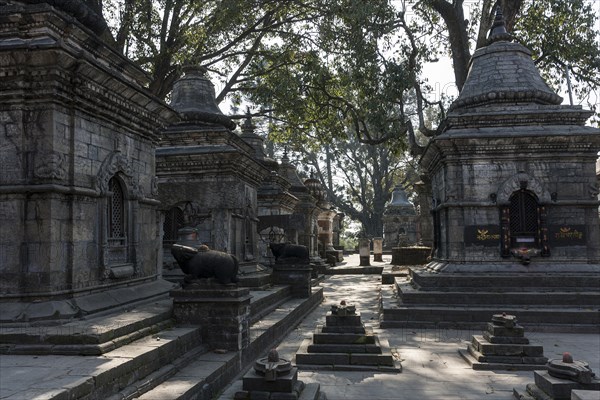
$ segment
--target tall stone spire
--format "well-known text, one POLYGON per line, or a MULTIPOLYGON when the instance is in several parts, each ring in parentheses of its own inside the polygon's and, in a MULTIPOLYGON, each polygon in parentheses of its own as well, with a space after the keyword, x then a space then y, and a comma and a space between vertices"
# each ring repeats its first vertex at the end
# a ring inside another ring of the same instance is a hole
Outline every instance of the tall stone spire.
POLYGON ((495 21, 494 21, 488 37, 488 44, 498 41, 512 41, 512 35, 507 32, 505 22, 502 11, 500 5, 496 9, 495 21))
POLYGON ((515 105, 535 104, 542 105, 558 105, 562 103, 562 98, 558 95, 545 83, 533 61, 531 51, 520 44, 512 42, 512 37, 507 31, 501 10, 498 6, 496 13, 496 17, 488 39, 489 46, 478 49, 472 56, 468 75, 460 94, 451 106, 449 111, 466 109, 476 107, 502 104, 515 105))

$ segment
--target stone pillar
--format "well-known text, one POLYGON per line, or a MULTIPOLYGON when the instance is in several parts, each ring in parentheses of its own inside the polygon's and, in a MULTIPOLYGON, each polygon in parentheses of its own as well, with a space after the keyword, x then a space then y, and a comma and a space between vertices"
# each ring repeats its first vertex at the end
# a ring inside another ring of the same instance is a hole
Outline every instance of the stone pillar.
POLYGON ((298 298, 306 298, 310 297, 312 290, 311 278, 312 268, 310 264, 298 264, 276 263, 273 268, 273 284, 290 285, 292 288, 292 296, 298 298))
POLYGON ((383 261, 382 257, 383 247, 383 238, 379 237, 375 237, 377 238, 373 238, 373 249, 374 261, 382 262, 383 261))
POLYGON ((170 292, 173 302, 173 316, 178 323, 196 324, 201 326, 202 336, 202 341, 213 348, 220 348, 232 351, 239 351, 247 347, 249 342, 249 328, 250 300, 249 289, 217 284, 198 284, 194 283, 185 288, 175 289, 170 292))
POLYGON ((359 240, 359 248, 360 266, 370 266, 370 240, 367 238, 362 238, 360 239, 359 240))

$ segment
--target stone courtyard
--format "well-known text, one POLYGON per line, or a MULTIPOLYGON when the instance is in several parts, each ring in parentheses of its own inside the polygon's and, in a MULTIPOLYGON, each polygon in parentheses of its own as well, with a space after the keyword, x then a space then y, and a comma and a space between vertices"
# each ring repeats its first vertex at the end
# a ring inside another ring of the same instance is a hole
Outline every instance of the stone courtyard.
MULTIPOLYGON (((320 284, 324 289, 324 299, 320 306, 306 316, 293 331, 282 337, 277 347, 281 357, 292 360, 303 340, 310 337, 316 325, 324 323, 326 312, 332 304, 338 304, 342 300, 355 304, 361 311, 365 325, 372 327, 379 336, 388 340, 394 354, 402 364, 402 373, 382 373, 371 371, 300 371, 299 376, 305 383, 318 383, 329 400, 362 400, 366 399, 391 400, 449 399, 454 400, 513 400, 512 388, 522 388, 534 379, 532 371, 475 371, 458 355, 458 350, 466 348, 472 334, 479 334, 481 330, 429 329, 378 329, 380 276, 339 274, 326 279, 320 284)), ((68 356, 0 355, 0 398, 14 400, 76 398, 96 376, 106 376, 109 370, 125 360, 132 360, 145 348, 157 348, 161 342, 169 342, 185 336, 185 332, 176 329, 165 335, 157 335, 151 339, 105 355, 90 357, 68 356)), ((593 371, 600 371, 600 344, 597 334, 555 333, 531 332, 528 337, 542 344, 548 358, 560 358, 563 352, 568 351, 576 358, 588 361, 593 371)), ((185 392, 229 363, 234 355, 230 352, 225 354, 209 353, 198 357, 196 366, 191 366, 155 396, 147 395, 138 398, 152 400, 183 398, 185 392)), ((232 382, 214 396, 220 400, 231 400, 235 392, 241 388, 241 381, 232 377, 232 382)), ((340 267, 358 267, 358 254, 348 258, 340 267)), ((385 266, 392 258, 385 255, 382 262, 372 262, 374 266, 385 266)), ((266 326, 270 322, 266 320, 261 323, 266 326)), ((124 398, 106 396, 111 399, 124 398)))
POLYGON ((107 43, 101 16, 86 1, 14 1, 0 3, 0 164, 3 169, 0 179, 0 400, 233 399, 237 400, 440 399, 599 400, 600 382, 585 365, 600 374, 600 129, 585 125, 592 112, 567 104, 542 80, 528 49, 511 38, 499 8, 487 44, 474 53, 465 87, 450 108, 444 126, 420 153, 421 182, 416 183, 414 205, 402 186, 396 186, 382 216, 383 237, 360 237, 358 254, 339 245, 344 216, 333 207, 322 183, 291 162, 286 148, 279 160, 269 156, 248 110, 239 126, 220 110, 206 68, 189 64, 175 81, 169 104, 148 92, 148 74, 107 43), (563 397, 538 394, 539 387, 566 392, 563 397))

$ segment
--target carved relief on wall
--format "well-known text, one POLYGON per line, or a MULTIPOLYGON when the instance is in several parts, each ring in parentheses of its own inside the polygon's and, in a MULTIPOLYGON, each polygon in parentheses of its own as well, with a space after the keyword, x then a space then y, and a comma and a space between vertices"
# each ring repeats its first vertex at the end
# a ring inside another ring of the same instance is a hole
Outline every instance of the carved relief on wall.
POLYGON ((66 172, 67 163, 65 154, 54 151, 46 152, 38 151, 35 156, 33 173, 36 178, 49 179, 57 179, 61 180, 66 178, 67 173, 66 172))
POLYGON ((0 112, 0 169, 2 172, 2 176, 0 176, 0 182, 7 182, 19 179, 23 176, 22 163, 21 159, 23 150, 21 147, 22 137, 22 127, 19 122, 19 113, 15 112, 0 112))
POLYGON ((98 191, 101 195, 106 195, 108 192, 108 182, 115 174, 119 173, 127 187, 127 191, 126 192, 131 194, 133 198, 138 199, 144 197, 143 191, 138 182, 138 177, 133 175, 133 170, 127 158, 118 149, 109 154, 102 164, 97 175, 94 180, 94 189, 98 191))
POLYGON ((210 211, 202 208, 200 204, 194 201, 189 201, 183 205, 179 205, 183 212, 183 222, 184 226, 189 227, 193 227, 197 226, 201 224, 207 219, 211 217, 210 211))
POLYGON ((518 190, 525 189, 533 193, 537 196, 538 202, 542 204, 546 204, 551 202, 551 195, 550 193, 539 180, 522 171, 504 181, 499 187, 497 193, 497 204, 509 204, 511 195, 518 190))

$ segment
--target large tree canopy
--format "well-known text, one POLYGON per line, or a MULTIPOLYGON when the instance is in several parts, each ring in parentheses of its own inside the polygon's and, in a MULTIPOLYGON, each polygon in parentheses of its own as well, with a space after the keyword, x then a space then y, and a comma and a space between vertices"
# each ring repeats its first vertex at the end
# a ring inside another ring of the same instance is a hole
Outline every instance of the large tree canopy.
POLYGON ((152 75, 150 89, 163 99, 168 95, 184 64, 200 64, 207 67, 218 89, 217 102, 227 99, 232 105, 250 103, 254 115, 266 117, 270 139, 290 146, 323 172, 324 164, 318 162, 336 157, 338 174, 349 176, 354 160, 361 159, 367 172, 388 165, 380 171, 381 179, 366 172, 340 187, 332 186, 327 173, 319 174, 337 207, 358 218, 360 213, 380 214, 379 205, 388 199, 396 176, 396 164, 407 147, 407 137, 423 141, 435 134, 451 99, 427 97, 431 90, 422 74, 423 65, 446 55, 452 60, 455 83, 460 90, 466 80, 470 58, 475 49, 485 45, 497 4, 502 7, 508 28, 518 40, 533 51, 534 60, 549 84, 558 90, 565 82, 565 71, 569 70, 577 96, 595 111, 600 83, 600 62, 598 12, 590 0, 485 0, 478 2, 435 0, 287 0, 103 0, 105 13, 119 50, 142 65, 152 75), (364 194, 352 194, 364 178, 372 180, 364 194), (393 157, 389 163, 382 163, 382 145, 393 157))

